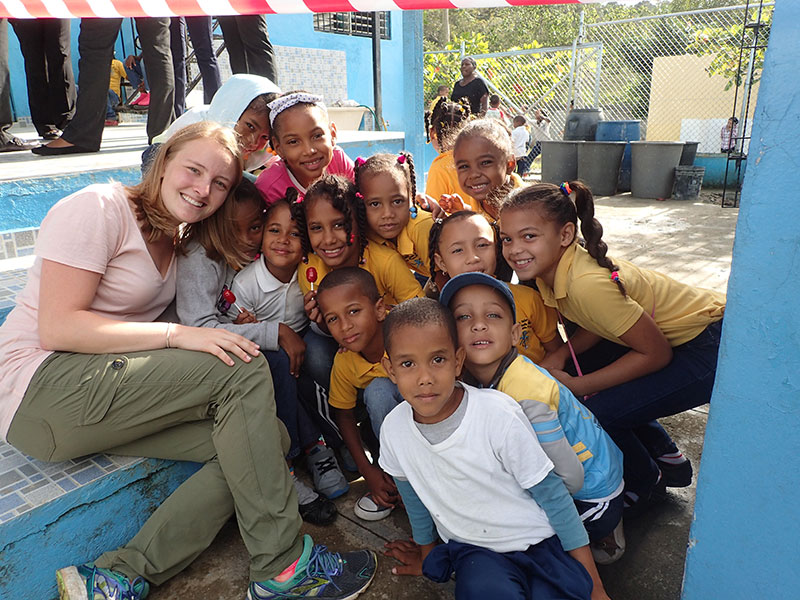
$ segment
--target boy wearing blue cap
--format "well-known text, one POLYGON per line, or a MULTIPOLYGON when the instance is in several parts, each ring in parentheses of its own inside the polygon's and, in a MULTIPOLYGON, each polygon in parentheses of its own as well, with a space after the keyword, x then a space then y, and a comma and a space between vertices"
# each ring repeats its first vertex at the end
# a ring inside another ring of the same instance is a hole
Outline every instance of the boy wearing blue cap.
POLYGON ((463 273, 448 281, 440 294, 440 303, 452 309, 457 325, 459 342, 466 352, 462 381, 477 387, 497 389, 511 396, 521 405, 545 452, 555 465, 555 471, 564 481, 573 498, 592 543, 592 552, 598 564, 608 564, 619 559, 624 552, 625 544, 621 521, 623 506, 622 454, 588 409, 580 403, 568 389, 527 358, 518 354, 515 346, 519 340, 519 327, 516 322, 514 297, 506 284, 484 273, 463 273))

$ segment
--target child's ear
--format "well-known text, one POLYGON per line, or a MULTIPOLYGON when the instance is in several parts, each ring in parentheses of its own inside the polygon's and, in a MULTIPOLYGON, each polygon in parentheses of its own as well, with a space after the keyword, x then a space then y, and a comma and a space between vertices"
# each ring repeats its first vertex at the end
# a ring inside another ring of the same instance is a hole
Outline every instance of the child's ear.
POLYGON ((562 226, 560 234, 560 246, 565 248, 571 245, 575 239, 576 235, 576 227, 574 223, 569 222, 562 226))
POLYGON ((437 269, 442 273, 446 274, 447 272, 442 258, 438 252, 434 254, 434 261, 436 268, 437 269))
POLYGON ((395 384, 397 384, 397 380, 392 367, 392 363, 388 356, 384 355, 381 360, 381 363, 384 369, 391 381, 395 384))
POLYGON ((456 377, 460 377, 462 370, 466 356, 465 350, 463 346, 459 346, 456 350, 455 356, 456 362, 456 377))
POLYGON ((514 323, 511 330, 512 340, 512 346, 517 347, 519 343, 521 336, 521 325, 518 323, 514 323))
POLYGON ((382 296, 375 304, 376 315, 379 322, 383 322, 386 317, 387 312, 385 303, 382 296))
POLYGON ((337 137, 337 130, 336 126, 334 122, 330 122, 330 132, 332 145, 334 145, 337 137))
POLYGON ((512 155, 508 158, 507 163, 507 171, 506 175, 511 175, 514 171, 516 167, 516 161, 513 155, 512 155))

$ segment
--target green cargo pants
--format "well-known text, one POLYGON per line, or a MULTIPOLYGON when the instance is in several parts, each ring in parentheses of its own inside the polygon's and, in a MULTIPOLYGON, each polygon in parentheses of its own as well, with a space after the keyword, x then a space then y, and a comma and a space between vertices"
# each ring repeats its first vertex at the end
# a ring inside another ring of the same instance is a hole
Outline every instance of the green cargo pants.
POLYGON ((234 510, 250 558, 250 578, 257 582, 275 577, 302 553, 297 497, 285 463, 282 437, 289 438, 277 419, 270 371, 262 354, 249 363, 238 360, 232 368, 210 354, 176 349, 154 351, 99 355, 55 353, 38 368, 10 427, 7 440, 16 448, 42 461, 60 461, 98 452, 205 462, 203 467, 176 489, 156 510, 133 539, 122 548, 103 554, 94 564, 161 584, 183 569, 208 547, 234 510))

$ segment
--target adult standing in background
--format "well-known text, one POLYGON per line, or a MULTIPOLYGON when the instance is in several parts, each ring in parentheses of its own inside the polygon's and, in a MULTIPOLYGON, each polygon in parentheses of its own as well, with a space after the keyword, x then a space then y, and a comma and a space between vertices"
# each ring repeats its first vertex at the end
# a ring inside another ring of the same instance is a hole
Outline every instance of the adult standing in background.
POLYGON ((203 103, 209 105, 216 92, 222 84, 217 60, 213 45, 212 18, 207 16, 195 16, 193 17, 172 17, 170 26, 171 46, 175 80, 175 118, 181 116, 186 110, 185 100, 187 83, 186 60, 187 51, 186 42, 186 31, 189 36, 201 76, 204 96, 203 103))
POLYGON ((38 19, 10 19, 9 22, 15 30, 24 60, 29 106, 32 122, 42 139, 52 140, 60 136, 62 130, 73 116, 75 108, 76 92, 71 60, 70 20, 66 19, 36 18, 38 19))
POLYGON ((10 93, 10 78, 8 66, 7 19, 3 18, 0 21, 0 152, 28 150, 38 146, 38 142, 28 142, 13 135, 9 131, 13 122, 10 93))
POLYGON ((274 50, 269 40, 266 20, 264 15, 242 15, 238 16, 221 16, 217 17, 228 53, 230 64, 233 74, 241 73, 258 75, 264 77, 277 84, 274 50))
POLYGON ((455 102, 459 102, 463 99, 469 103, 471 114, 481 116, 487 111, 489 91, 487 84, 480 76, 475 73, 477 66, 476 61, 471 57, 465 57, 461 63, 460 70, 463 78, 455 83, 451 95, 451 100, 455 102))
MULTIPOLYGON (((107 102, 108 80, 105 75, 108 71, 112 60, 114 47, 122 22, 122 18, 82 18, 78 43, 80 53, 78 84, 79 89, 75 115, 60 137, 49 144, 31 150, 36 154, 44 156, 92 152, 99 151, 102 138, 107 102)), ((170 44, 169 17, 135 18, 151 92, 147 125, 148 142, 167 128, 174 119, 174 77, 170 44)))

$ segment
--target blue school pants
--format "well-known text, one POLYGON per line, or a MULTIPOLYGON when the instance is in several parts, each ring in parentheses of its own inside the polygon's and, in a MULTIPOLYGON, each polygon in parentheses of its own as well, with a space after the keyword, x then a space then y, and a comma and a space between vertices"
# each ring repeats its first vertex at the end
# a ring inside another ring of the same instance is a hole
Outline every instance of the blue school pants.
POLYGON ((485 600, 491 598, 507 600, 589 600, 594 583, 583 566, 563 550, 557 536, 552 536, 523 551, 500 553, 474 545, 453 541, 435 547, 426 558, 423 564, 423 574, 431 580, 441 583, 448 581, 454 571, 456 583, 455 600, 485 600))
POLYGON ((285 426, 289 434, 290 442, 290 449, 285 458, 290 459, 296 458, 300 454, 302 449, 316 443, 320 436, 320 431, 309 417, 305 409, 299 402, 297 380, 291 375, 289 357, 283 349, 275 351, 264 351, 272 377, 276 407, 277 417, 285 426))
POLYGON ((659 469, 653 458, 678 449, 667 433, 655 419, 680 413, 709 402, 715 378, 722 323, 719 321, 711 324, 693 339, 673 348, 673 359, 663 369, 598 393, 583 401, 623 453, 626 489, 642 496, 647 495, 658 480, 659 469))

